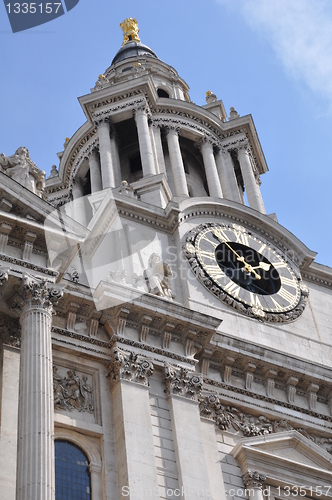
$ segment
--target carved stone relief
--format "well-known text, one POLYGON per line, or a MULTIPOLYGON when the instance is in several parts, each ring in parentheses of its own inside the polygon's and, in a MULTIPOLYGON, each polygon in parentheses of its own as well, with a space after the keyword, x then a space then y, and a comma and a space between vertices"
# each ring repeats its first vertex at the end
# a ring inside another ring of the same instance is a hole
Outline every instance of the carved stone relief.
POLYGON ((148 377, 152 375, 154 368, 152 362, 148 359, 141 356, 131 351, 124 351, 114 347, 111 362, 109 366, 110 370, 107 376, 108 376, 112 385, 120 379, 122 379, 148 386, 148 377))
POLYGON ((30 158, 28 149, 25 147, 19 147, 13 156, 5 156, 2 152, 0 155, 0 168, 10 177, 40 197, 42 197, 44 192, 45 178, 45 172, 39 169, 36 165, 30 158))
POLYGON ((213 420, 221 431, 228 431, 232 430, 242 433, 244 437, 249 437, 260 436, 273 433, 295 430, 313 442, 323 447, 327 451, 332 454, 332 437, 321 437, 314 434, 310 433, 304 428, 296 428, 284 419, 280 420, 271 420, 263 415, 256 416, 243 412, 238 408, 232 406, 224 405, 217 394, 209 394, 211 395, 199 398, 200 410, 201 416, 213 420))
MULTIPOLYGON (((53 368, 53 379, 54 401, 54 408, 61 410, 77 410, 81 412, 94 412, 94 394, 92 386, 91 376, 85 375, 78 375, 74 369, 67 370, 64 376, 59 373, 59 368, 54 365, 53 368)), ((64 368, 60 371, 63 372, 64 368)))
POLYGON ((18 321, 8 317, 0 313, 0 346, 4 344, 9 345, 13 347, 20 347, 21 341, 21 333, 19 327, 18 321))
POLYGON ((172 394, 192 399, 197 401, 201 392, 203 384, 203 375, 194 373, 185 368, 181 367, 176 367, 165 362, 164 369, 164 373, 166 385, 166 391, 167 396, 172 394))

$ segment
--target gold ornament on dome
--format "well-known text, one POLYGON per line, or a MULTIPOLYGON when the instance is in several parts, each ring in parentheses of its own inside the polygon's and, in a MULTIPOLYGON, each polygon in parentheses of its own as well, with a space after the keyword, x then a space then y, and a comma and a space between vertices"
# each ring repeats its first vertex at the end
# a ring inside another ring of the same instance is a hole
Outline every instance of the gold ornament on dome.
POLYGON ((131 41, 140 42, 140 39, 138 35, 139 31, 138 26, 136 19, 131 18, 127 18, 120 24, 120 28, 122 29, 124 36, 122 46, 131 41))
POLYGON ((206 93, 206 97, 208 97, 214 94, 213 93, 211 90, 210 91, 209 89, 206 93))

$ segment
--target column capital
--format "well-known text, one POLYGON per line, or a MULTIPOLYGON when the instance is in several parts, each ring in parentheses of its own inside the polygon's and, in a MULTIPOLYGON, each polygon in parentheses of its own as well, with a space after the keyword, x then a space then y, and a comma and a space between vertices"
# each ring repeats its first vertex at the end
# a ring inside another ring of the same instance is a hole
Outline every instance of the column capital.
POLYGON ((148 103, 138 103, 140 104, 136 104, 133 108, 133 117, 135 118, 136 115, 146 115, 148 119, 151 113, 148 105, 146 104, 148 103))
POLYGON ((259 489, 261 490, 266 479, 266 475, 256 471, 248 470, 242 477, 245 487, 246 488, 252 488, 259 489))
POLYGON ((198 374, 191 372, 187 369, 182 367, 176 367, 165 362, 164 369, 164 373, 166 385, 166 392, 167 396, 171 395, 171 394, 184 397, 190 399, 197 401, 202 389, 203 383, 203 378, 202 374, 198 374))
POLYGON ((23 277, 23 297, 24 301, 23 306, 23 314, 32 309, 41 309, 51 314, 53 312, 53 308, 63 295, 63 286, 55 285, 44 278, 38 278, 24 272, 23 277))
POLYGON ((94 117, 94 123, 98 130, 99 127, 104 125, 107 124, 109 125, 111 122, 111 120, 109 116, 97 116, 99 117, 94 117))
POLYGON ((148 381, 148 377, 152 375, 154 369, 152 361, 131 351, 124 351, 116 347, 113 349, 111 361, 109 366, 110 370, 107 376, 110 378, 112 385, 121 379, 147 386, 149 385, 148 381))
POLYGON ((178 125, 174 124, 166 124, 164 127, 164 129, 166 133, 166 135, 173 133, 175 135, 179 136, 180 134, 180 127, 178 125))

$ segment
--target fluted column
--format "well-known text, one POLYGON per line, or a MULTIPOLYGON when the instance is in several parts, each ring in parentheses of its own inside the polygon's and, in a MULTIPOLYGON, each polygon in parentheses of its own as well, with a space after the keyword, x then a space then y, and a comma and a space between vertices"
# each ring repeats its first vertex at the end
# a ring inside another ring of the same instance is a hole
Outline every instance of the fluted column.
POLYGON ((250 159, 250 155, 247 141, 244 143, 239 145, 238 150, 238 158, 240 165, 242 175, 247 195, 248 202, 250 207, 262 213, 266 213, 265 210, 259 186, 257 182, 255 177, 250 159))
POLYGON ((176 196, 189 196, 184 166, 180 147, 179 140, 179 130, 175 128, 167 127, 167 141, 174 184, 176 196))
POLYGON ((166 169, 164 156, 161 137, 161 130, 159 126, 155 124, 152 123, 152 132, 154 139, 155 148, 156 154, 156 160, 158 167, 159 174, 160 173, 166 173, 166 169))
POLYGON ((94 149, 90 154, 88 159, 89 159, 90 174, 91 188, 91 193, 93 193, 98 192, 102 190, 102 186, 101 169, 100 165, 99 156, 96 150, 94 149))
POLYGON ((201 151, 203 158, 204 165, 209 191, 210 197, 215 197, 222 198, 223 196, 222 190, 219 178, 215 159, 213 150, 213 146, 208 140, 204 140, 201 144, 201 151))
POLYGON ((216 163, 224 197, 233 201, 241 203, 241 199, 237 182, 234 170, 232 159, 229 152, 221 148, 216 158, 216 163))
POLYGON ((21 326, 20 383, 19 393, 17 479, 16 500, 54 500, 55 496, 54 463, 54 435, 52 357, 51 328, 53 306, 63 294, 62 290, 44 279, 38 279, 26 273, 23 277, 23 286, 24 292, 23 311, 20 318, 21 326))
POLYGON ((156 174, 153 151, 150 134, 146 109, 143 107, 134 110, 134 114, 136 123, 138 136, 140 152, 143 173, 143 177, 156 174))
POLYGON ((103 189, 111 188, 115 187, 114 170, 113 165, 112 152, 112 148, 110 134, 110 129, 108 119, 104 119, 96 123, 98 130, 99 142, 99 146, 101 166, 102 184, 103 189))

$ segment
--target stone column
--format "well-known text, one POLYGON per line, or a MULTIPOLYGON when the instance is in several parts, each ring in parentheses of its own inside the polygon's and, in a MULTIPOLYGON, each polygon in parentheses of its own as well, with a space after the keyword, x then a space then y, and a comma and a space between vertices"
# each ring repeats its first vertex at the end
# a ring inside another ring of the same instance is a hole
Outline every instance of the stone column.
POLYGON ((96 192, 98 192, 102 190, 102 185, 101 170, 98 152, 95 148, 90 154, 88 158, 89 162, 90 171, 91 191, 92 194, 96 192))
POLYGON ((175 191, 176 196, 184 196, 188 197, 189 196, 184 166, 178 137, 179 133, 179 129, 167 127, 167 141, 169 152, 171 166, 175 191))
POLYGON ((157 473, 150 406, 148 383, 148 378, 153 372, 153 366, 151 361, 132 352, 125 351, 115 348, 113 352, 109 375, 111 381, 114 406, 114 415, 120 498, 125 497, 129 499, 159 499, 157 473))
POLYGON ((237 181, 234 170, 233 162, 229 152, 222 148, 217 155, 216 162, 223 193, 225 198, 236 202, 241 203, 241 199, 238 186, 237 181))
POLYGON ((204 140, 201 144, 201 151, 203 158, 204 165, 209 191, 210 197, 215 197, 222 198, 223 194, 219 178, 215 159, 213 149, 213 145, 208 140, 204 140))
POLYGON ((21 326, 20 386, 19 391, 17 472, 16 500, 54 500, 55 496, 54 467, 54 406, 53 393, 51 329, 53 305, 59 300, 63 293, 61 289, 44 279, 36 278, 26 273, 23 276, 23 285, 24 295, 23 310, 20 318, 21 326))
POLYGON ((104 119, 97 122, 96 123, 98 130, 99 142, 99 146, 101 165, 102 185, 103 189, 111 188, 115 187, 114 170, 113 168, 112 151, 109 122, 107 118, 104 119))
POLYGON ((111 147, 112 162, 113 166, 114 178, 114 186, 117 187, 121 185, 122 178, 121 173, 120 159, 119 155, 118 140, 114 127, 111 127, 110 141, 111 147))
POLYGON ((137 128, 139 144, 141 160, 142 163, 143 177, 156 174, 153 151, 150 134, 146 109, 145 107, 141 107, 134 110, 134 114, 137 128))
POLYGON ((84 186, 84 180, 77 178, 73 180, 73 190, 72 188, 73 195, 72 214, 68 214, 78 222, 84 226, 86 222, 85 205, 84 186))
POLYGON ((250 500, 264 500, 264 497, 262 491, 263 484, 266 479, 265 475, 255 471, 248 470, 242 477, 246 490, 250 500))
POLYGON ((156 124, 152 123, 152 131, 154 139, 156 154, 156 159, 159 173, 165 173, 166 175, 166 169, 164 156, 161 137, 161 131, 160 127, 156 124))
POLYGON ((205 451, 204 440, 200 417, 198 402, 198 398, 203 384, 202 375, 198 375, 183 368, 179 369, 165 363, 165 371, 166 391, 170 408, 172 427, 180 488, 183 493, 181 497, 185 500, 198 500, 209 496, 211 491, 210 480, 205 451))
POLYGON ((255 177, 253 169, 250 158, 250 154, 248 144, 246 141, 238 146, 238 158, 240 165, 242 175, 247 195, 249 206, 254 209, 262 213, 266 213, 265 210, 259 186, 255 177))

